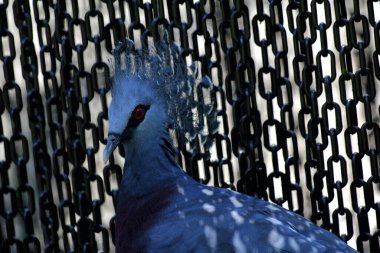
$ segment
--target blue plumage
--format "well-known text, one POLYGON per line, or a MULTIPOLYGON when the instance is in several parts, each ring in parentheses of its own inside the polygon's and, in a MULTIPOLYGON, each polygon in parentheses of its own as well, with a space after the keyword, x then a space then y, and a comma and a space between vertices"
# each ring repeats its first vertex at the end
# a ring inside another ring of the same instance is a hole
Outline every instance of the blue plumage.
MULTIPOLYGON (((125 152, 124 173, 119 191, 116 215, 116 253, 139 252, 165 253, 170 252, 237 252, 241 253, 262 252, 355 252, 335 235, 319 227, 302 217, 281 207, 253 197, 244 195, 225 189, 209 187, 198 183, 184 173, 175 161, 175 151, 171 143, 167 129, 173 122, 173 117, 180 120, 176 127, 189 126, 188 122, 182 123, 180 115, 172 115, 174 111, 182 112, 187 108, 175 109, 178 105, 173 103, 187 99, 170 99, 172 89, 164 89, 157 84, 160 79, 158 74, 156 80, 151 73, 145 75, 142 69, 138 72, 119 72, 111 91, 113 98, 109 108, 109 133, 107 145, 104 152, 104 160, 108 159, 112 152, 119 144, 123 145, 125 152)), ((200 127, 196 126, 194 133, 195 137, 200 127)), ((192 90, 192 83, 186 82, 192 90)), ((168 61, 156 61, 162 64, 168 61)), ((190 105, 195 103, 180 103, 190 105)), ((177 75, 174 79, 180 79, 177 75)))
POLYGON ((118 253, 131 252, 274 252, 355 252, 336 236, 315 225, 301 216, 275 205, 259 199, 233 192, 229 190, 201 185, 188 176, 168 158, 172 155, 158 145, 150 147, 157 152, 147 154, 140 159, 133 155, 131 160, 126 162, 125 169, 128 179, 123 180, 116 217, 116 245, 118 253), (166 157, 160 152, 167 152, 166 157))

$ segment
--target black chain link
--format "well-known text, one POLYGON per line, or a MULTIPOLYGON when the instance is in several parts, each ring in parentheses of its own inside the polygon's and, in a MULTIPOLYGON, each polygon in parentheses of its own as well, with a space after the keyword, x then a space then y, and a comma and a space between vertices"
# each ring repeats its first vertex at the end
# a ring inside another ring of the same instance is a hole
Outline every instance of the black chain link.
POLYGON ((122 172, 122 159, 112 157, 106 166, 100 161, 106 140, 111 69, 108 62, 116 43, 128 36, 143 47, 149 42, 160 40, 161 29, 167 29, 170 39, 181 45, 183 57, 197 64, 202 75, 208 75, 214 83, 210 96, 216 101, 220 126, 219 132, 213 136, 213 150, 204 150, 199 142, 193 149, 185 145, 181 136, 176 136, 181 153, 179 160, 187 172, 200 182, 233 189, 271 201, 310 218, 324 228, 333 232, 361 252, 379 252, 380 222, 380 196, 379 157, 380 151, 379 96, 376 90, 380 77, 380 22, 376 15, 380 7, 379 1, 313 0, 309 1, 179 0, 168 1, 118 0, 61 1, 41 0, 3 0, 0 4, 0 63, 3 69, 0 80, 0 252, 114 252, 114 208, 122 172))

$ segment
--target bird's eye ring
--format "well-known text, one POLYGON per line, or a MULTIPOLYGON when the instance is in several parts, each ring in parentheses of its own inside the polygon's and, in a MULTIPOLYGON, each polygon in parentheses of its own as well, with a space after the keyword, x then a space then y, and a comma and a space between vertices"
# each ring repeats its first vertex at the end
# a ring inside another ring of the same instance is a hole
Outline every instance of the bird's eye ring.
POLYGON ((145 114, 145 109, 141 107, 137 107, 134 112, 134 116, 135 120, 140 121, 144 118, 145 114))

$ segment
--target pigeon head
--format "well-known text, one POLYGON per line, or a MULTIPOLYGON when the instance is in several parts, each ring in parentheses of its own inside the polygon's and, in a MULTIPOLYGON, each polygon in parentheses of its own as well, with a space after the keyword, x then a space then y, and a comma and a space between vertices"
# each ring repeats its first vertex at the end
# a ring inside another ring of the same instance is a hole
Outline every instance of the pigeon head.
POLYGON ((109 106, 108 116, 109 118, 109 130, 107 144, 103 155, 104 160, 106 161, 119 144, 126 145, 136 145, 147 140, 151 140, 158 137, 158 132, 166 127, 168 123, 168 110, 165 102, 161 100, 156 91, 151 88, 150 80, 146 80, 136 77, 130 77, 126 76, 123 80, 118 80, 122 86, 113 86, 111 90, 112 100, 109 106))
MULTIPOLYGON (((144 49, 135 49, 133 42, 127 39, 115 48, 113 66, 114 72, 111 90, 112 100, 109 107, 109 131, 107 143, 103 156, 106 161, 119 144, 140 146, 144 143, 160 138, 167 128, 172 128, 189 142, 197 140, 206 145, 211 142, 208 137, 209 133, 216 131, 217 124, 215 106, 211 103, 205 103, 203 90, 211 91, 213 86, 210 80, 206 76, 202 79, 197 78, 198 73, 195 65, 188 67, 180 54, 181 50, 177 45, 168 42, 165 37, 164 39, 144 49)), ((211 97, 210 92, 205 96, 211 97)))

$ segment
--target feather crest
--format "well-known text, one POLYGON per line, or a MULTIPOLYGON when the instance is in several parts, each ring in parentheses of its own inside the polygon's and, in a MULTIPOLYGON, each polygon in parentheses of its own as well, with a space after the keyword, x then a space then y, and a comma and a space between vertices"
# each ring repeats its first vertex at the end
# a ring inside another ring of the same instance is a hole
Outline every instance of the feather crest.
POLYGON ((113 52, 114 58, 113 68, 114 72, 113 81, 113 85, 125 85, 125 83, 119 81, 127 76, 140 79, 149 82, 167 104, 168 112, 170 120, 169 126, 175 130, 177 134, 193 147, 197 146, 198 141, 207 150, 212 144, 211 137, 217 130, 219 125, 217 119, 217 114, 214 89, 212 82, 209 77, 198 78, 199 74, 195 63, 188 67, 181 55, 181 49, 178 45, 169 42, 165 33, 162 40, 151 45, 144 49, 135 49, 133 41, 126 39, 118 44, 113 52))

